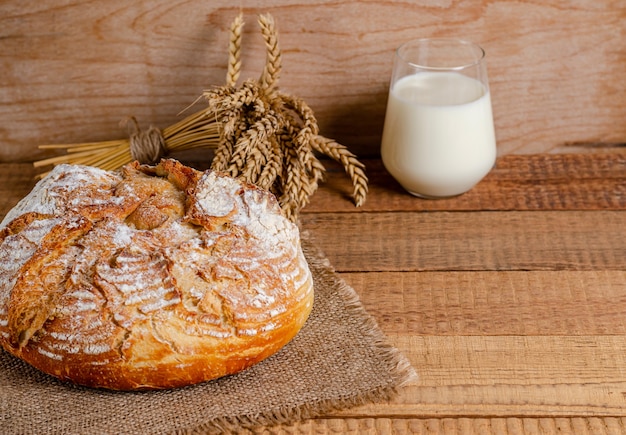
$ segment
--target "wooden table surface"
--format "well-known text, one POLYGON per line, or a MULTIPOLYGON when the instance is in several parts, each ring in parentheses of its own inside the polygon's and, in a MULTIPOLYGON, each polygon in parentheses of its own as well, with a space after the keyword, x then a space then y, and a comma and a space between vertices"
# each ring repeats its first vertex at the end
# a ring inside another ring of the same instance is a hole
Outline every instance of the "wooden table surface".
MULTIPOLYGON (((420 378, 403 389, 393 402, 359 407, 291 426, 267 429, 271 433, 488 433, 535 434, 544 433, 609 434, 626 432, 626 147, 616 147, 591 154, 518 155, 501 157, 492 173, 470 192, 450 200, 421 200, 406 194, 377 161, 366 161, 371 190, 366 205, 355 209, 348 196, 351 186, 339 167, 329 165, 329 178, 315 195, 310 205, 302 212, 301 226, 310 232, 344 280, 354 288, 391 342, 409 358, 420 378)), ((29 164, 0 164, 0 217, 33 187, 34 171, 29 164)))

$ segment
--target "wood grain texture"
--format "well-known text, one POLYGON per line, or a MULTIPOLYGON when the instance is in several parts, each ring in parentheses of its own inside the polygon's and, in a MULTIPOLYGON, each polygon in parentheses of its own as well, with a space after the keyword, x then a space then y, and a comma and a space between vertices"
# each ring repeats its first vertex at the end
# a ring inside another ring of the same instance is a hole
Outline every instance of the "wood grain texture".
POLYGON ((445 434, 462 435, 542 435, 556 433, 563 435, 614 435, 626 432, 626 417, 609 417, 569 418, 563 417, 549 418, 516 417, 472 418, 464 417, 462 418, 357 418, 314 420, 309 420, 290 427, 279 427, 255 431, 254 434, 274 434, 278 435, 295 434, 337 434, 360 435, 389 434, 402 435, 406 434, 427 435, 441 435, 445 434))
POLYGON ((567 2, 560 0, 489 1, 431 0, 423 2, 336 0, 251 0, 229 1, 176 0, 168 2, 156 0, 85 2, 74 0, 44 0, 33 2, 10 0, 0 2, 0 117, 0 162, 31 161, 44 156, 35 147, 43 143, 67 143, 115 139, 127 135, 118 122, 133 114, 143 125, 169 126, 208 87, 225 83, 229 24, 241 9, 247 20, 244 37, 242 79, 260 75, 264 54, 254 15, 270 11, 277 21, 283 53, 282 89, 305 99, 316 112, 324 135, 336 139, 361 156, 377 155, 383 122, 393 50, 404 41, 423 36, 454 36, 473 40, 486 48, 499 150, 500 154, 541 152, 626 142, 626 83, 622 77, 626 66, 626 54, 621 43, 626 36, 626 4, 621 0, 567 2))
POLYGON ((302 216, 302 226, 313 234, 315 240, 337 270, 343 272, 368 271, 403 271, 558 270, 626 270, 626 215, 619 211, 573 211, 566 213, 555 211, 540 212, 475 212, 468 214, 449 212, 433 212, 423 213, 395 212, 332 214, 311 213, 302 216))
POLYGON ((364 160, 369 181, 368 201, 356 211, 350 197, 352 190, 351 182, 343 173, 343 168, 331 162, 326 164, 328 172, 327 180, 317 192, 312 203, 304 209, 303 213, 317 212, 438 211, 516 210, 521 211, 560 210, 621 210, 626 208, 626 148, 613 148, 613 152, 597 154, 566 154, 510 155, 500 157, 492 171, 468 193, 452 198, 433 200, 423 200, 406 193, 384 168, 382 162, 376 159, 364 160))
POLYGON ((468 336, 472 335, 565 336, 626 335, 626 270, 614 271, 549 271, 501 272, 433 272, 405 273, 392 272, 370 273, 345 273, 341 276, 357 291, 365 307, 387 334, 406 335, 468 336))
POLYGON ((404 352, 419 373, 419 380, 402 390, 399 396, 383 406, 378 403, 336 413, 341 416, 394 417, 409 417, 416 414, 424 417, 511 416, 550 416, 555 417, 626 416, 626 396, 622 393, 626 387, 626 337, 620 336, 422 336, 390 335, 391 342, 404 352))

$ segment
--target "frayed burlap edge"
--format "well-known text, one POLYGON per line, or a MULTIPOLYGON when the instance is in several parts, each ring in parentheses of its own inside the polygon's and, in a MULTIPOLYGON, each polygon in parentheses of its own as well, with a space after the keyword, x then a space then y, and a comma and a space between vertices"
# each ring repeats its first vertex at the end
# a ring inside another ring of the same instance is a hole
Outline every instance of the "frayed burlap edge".
POLYGON ((307 231, 302 231, 301 236, 303 250, 313 274, 319 278, 330 282, 344 301, 346 311, 349 315, 359 319, 364 333, 370 338, 378 353, 388 365, 393 381, 390 385, 372 390, 363 394, 329 400, 321 400, 316 403, 307 403, 295 408, 276 408, 271 414, 255 415, 241 415, 230 418, 216 418, 197 427, 186 430, 180 430, 175 433, 182 434, 231 433, 247 429, 251 431, 262 426, 288 425, 299 421, 313 418, 363 405, 388 401, 394 398, 401 387, 418 379, 417 373, 408 360, 401 352, 390 344, 374 318, 364 308, 356 291, 338 276, 334 268, 321 250, 314 243, 313 236, 307 231))

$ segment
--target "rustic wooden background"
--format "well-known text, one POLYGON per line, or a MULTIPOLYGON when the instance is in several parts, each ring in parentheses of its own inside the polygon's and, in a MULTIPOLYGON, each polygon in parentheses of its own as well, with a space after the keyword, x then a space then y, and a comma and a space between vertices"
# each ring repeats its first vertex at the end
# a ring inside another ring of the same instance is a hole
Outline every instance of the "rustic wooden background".
POLYGON ((264 54, 255 15, 270 12, 277 21, 283 55, 282 90, 303 97, 316 112, 323 134, 346 145, 361 157, 378 154, 393 50, 405 40, 429 36, 455 36, 472 40, 486 48, 498 142, 499 154, 553 152, 615 146, 626 143, 626 2, 622 0, 480 0, 368 1, 346 0, 133 0, 86 1, 82 0, 1 0, 0 11, 0 162, 25 162, 44 157, 37 144, 95 141, 125 137, 119 121, 133 114, 144 128, 151 124, 164 128, 179 119, 181 113, 208 87, 224 83, 227 58, 228 26, 241 9, 246 17, 242 78, 255 77, 261 72, 264 54))

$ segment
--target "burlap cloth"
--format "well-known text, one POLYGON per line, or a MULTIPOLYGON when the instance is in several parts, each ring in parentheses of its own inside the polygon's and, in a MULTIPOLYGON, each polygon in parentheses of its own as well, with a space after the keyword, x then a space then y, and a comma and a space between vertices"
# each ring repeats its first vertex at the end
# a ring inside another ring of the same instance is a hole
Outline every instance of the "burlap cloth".
POLYGON ((305 326, 293 341, 272 357, 242 373, 183 389, 149 392, 117 392, 88 389, 60 382, 0 350, 0 434, 88 433, 97 434, 190 433, 248 431, 258 426, 286 423, 365 403, 388 400, 401 385, 415 375, 408 361, 388 343, 371 316, 364 310, 355 291, 339 278, 328 261, 307 235, 303 234, 303 248, 314 277, 315 299, 313 311, 305 326))

